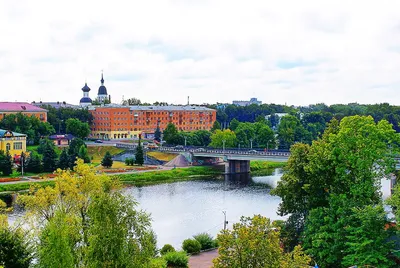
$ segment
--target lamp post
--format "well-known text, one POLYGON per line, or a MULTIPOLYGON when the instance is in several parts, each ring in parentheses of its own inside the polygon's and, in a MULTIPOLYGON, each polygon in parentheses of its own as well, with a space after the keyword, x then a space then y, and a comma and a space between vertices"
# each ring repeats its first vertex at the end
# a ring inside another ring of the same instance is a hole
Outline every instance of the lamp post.
POLYGON ((187 144, 187 138, 188 137, 184 136, 184 145, 186 148, 187 144))
POLYGON ((251 137, 250 141, 251 145, 251 150, 253 146, 253 139, 251 137))
POLYGON ((58 133, 61 134, 61 123, 64 121, 62 120, 59 121, 59 126, 58 131, 59 129, 58 133))
POLYGON ((223 154, 225 154, 225 144, 226 140, 224 140, 226 139, 222 140, 223 144, 223 154))

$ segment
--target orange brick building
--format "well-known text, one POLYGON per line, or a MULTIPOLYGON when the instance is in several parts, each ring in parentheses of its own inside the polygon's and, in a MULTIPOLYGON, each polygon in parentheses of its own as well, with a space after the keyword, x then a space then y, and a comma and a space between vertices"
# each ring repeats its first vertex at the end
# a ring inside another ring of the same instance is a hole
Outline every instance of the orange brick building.
POLYGON ((12 114, 22 113, 23 115, 30 116, 34 116, 41 120, 42 121, 47 122, 47 110, 43 109, 44 108, 37 107, 31 104, 23 102, 0 102, 0 120, 4 118, 5 115, 12 114))
POLYGON ((101 139, 116 139, 137 138, 140 133, 154 133, 158 123, 161 131, 165 129, 168 123, 173 123, 178 129, 183 131, 210 130, 213 124, 216 120, 216 111, 205 107, 193 106, 132 106, 106 105, 104 106, 93 106, 89 107, 89 112, 93 115, 93 119, 91 129, 91 137, 101 139))

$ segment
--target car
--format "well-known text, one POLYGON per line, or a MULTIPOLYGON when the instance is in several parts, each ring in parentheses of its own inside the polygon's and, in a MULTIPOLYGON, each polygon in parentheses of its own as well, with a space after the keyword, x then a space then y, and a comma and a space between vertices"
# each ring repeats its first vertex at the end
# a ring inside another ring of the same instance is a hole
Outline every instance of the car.
POLYGON ((95 143, 103 143, 103 141, 101 140, 95 140, 95 143))
POLYGON ((157 145, 153 143, 149 143, 147 146, 147 148, 151 149, 155 149, 159 147, 157 145))
POLYGON ((257 153, 257 151, 255 150, 250 150, 249 153, 257 153))
POLYGON ((206 150, 203 148, 200 148, 196 149, 196 152, 203 152, 206 150))
POLYGON ((144 147, 145 146, 149 144, 148 142, 143 142, 144 147))
POLYGON ((178 145, 174 147, 177 149, 184 149, 184 146, 182 145, 178 145))

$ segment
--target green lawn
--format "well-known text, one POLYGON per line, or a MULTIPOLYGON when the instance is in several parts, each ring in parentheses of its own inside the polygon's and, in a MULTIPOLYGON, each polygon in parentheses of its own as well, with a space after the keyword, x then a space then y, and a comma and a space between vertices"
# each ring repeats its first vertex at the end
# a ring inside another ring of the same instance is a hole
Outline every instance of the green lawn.
POLYGON ((115 146, 88 146, 87 148, 89 156, 91 157, 93 163, 100 163, 107 151, 108 151, 112 154, 110 155, 115 155, 124 151, 124 149, 113 147, 115 146))

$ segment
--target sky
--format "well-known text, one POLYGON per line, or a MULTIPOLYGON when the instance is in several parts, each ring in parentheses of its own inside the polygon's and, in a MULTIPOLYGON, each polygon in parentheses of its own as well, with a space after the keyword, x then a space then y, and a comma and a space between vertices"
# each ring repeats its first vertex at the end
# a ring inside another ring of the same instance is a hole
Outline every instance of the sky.
POLYGON ((114 103, 120 103, 123 98, 138 98, 143 102, 165 102, 184 105, 190 95, 190 103, 230 103, 234 100, 247 100, 254 96, 264 103, 295 105, 347 103, 377 103, 386 102, 400 106, 400 2, 396 0, 369 1, 315 0, 288 1, 250 0, 173 0, 90 1, 0 0, 0 101, 64 101, 77 105, 82 95, 81 89, 87 80, 92 100, 96 97, 103 69, 106 88, 114 103))

